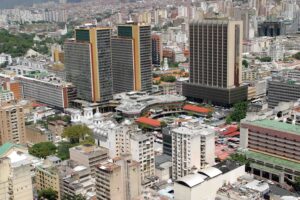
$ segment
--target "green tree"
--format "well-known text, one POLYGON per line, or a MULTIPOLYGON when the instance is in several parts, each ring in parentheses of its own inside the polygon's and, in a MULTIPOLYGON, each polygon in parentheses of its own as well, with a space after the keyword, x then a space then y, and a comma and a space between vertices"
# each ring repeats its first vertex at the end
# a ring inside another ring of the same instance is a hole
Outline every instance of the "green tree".
POLYGON ((42 142, 40 143, 35 144, 30 148, 29 149, 29 153, 34 156, 41 158, 45 158, 50 155, 52 155, 56 153, 57 147, 51 142, 42 142))
POLYGON ((247 60, 243 60, 242 63, 242 65, 246 68, 248 68, 249 64, 247 60))
POLYGON ((163 76, 161 77, 161 81, 166 82, 175 82, 176 81, 176 77, 174 76, 169 76, 171 75, 167 76, 163 76))
POLYGON ((232 122, 232 121, 239 122, 246 117, 246 115, 248 107, 248 103, 246 102, 241 102, 234 104, 233 108, 233 112, 228 116, 227 115, 226 122, 228 124, 232 122))
POLYGON ((272 60, 272 58, 267 56, 265 57, 261 57, 260 60, 262 62, 271 62, 272 60))
POLYGON ((77 195, 72 195, 72 196, 67 194, 63 196, 62 199, 63 200, 85 200, 86 198, 82 195, 81 194, 77 195))
POLYGON ((235 154, 231 154, 229 159, 237 162, 243 165, 245 165, 243 164, 247 165, 249 164, 249 160, 247 159, 245 155, 238 153, 233 153, 235 154))
POLYGON ((92 131, 85 125, 76 125, 72 126, 65 128, 63 133, 63 137, 67 137, 69 140, 71 144, 77 144, 81 142, 93 142, 94 140, 92 131))
POLYGON ((7 30, 1 29, 0 30, 0 53, 6 53, 12 55, 12 57, 16 57, 23 56, 33 45, 34 44, 33 39, 34 36, 31 34, 20 33, 15 35, 14 34, 10 34, 7 30))
POLYGON ((295 54, 294 55, 293 57, 298 60, 300 60, 300 52, 299 52, 295 54))
POLYGON ((298 192, 300 191, 300 177, 298 176, 294 178, 296 179, 295 180, 293 184, 293 188, 298 192))
POLYGON ((166 127, 167 125, 168 124, 164 121, 160 121, 160 126, 162 127, 166 127))
POLYGON ((58 144, 57 151, 57 156, 62 160, 66 160, 70 158, 69 149, 73 147, 79 145, 77 144, 72 144, 68 142, 61 142, 58 144))
POLYGON ((45 189, 38 191, 38 198, 42 200, 57 200, 58 198, 58 192, 52 189, 53 188, 47 188, 49 189, 45 189))
POLYGON ((233 120, 232 121, 231 115, 228 115, 226 118, 226 124, 231 124, 233 120))

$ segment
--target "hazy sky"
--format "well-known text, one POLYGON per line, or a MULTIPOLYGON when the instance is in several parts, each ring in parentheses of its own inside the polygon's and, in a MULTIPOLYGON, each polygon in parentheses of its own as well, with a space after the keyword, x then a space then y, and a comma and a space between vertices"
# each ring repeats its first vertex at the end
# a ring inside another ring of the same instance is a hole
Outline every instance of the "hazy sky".
POLYGON ((21 5, 32 5, 34 3, 38 3, 48 1, 46 0, 0 0, 0 8, 13 8, 14 6, 21 5))

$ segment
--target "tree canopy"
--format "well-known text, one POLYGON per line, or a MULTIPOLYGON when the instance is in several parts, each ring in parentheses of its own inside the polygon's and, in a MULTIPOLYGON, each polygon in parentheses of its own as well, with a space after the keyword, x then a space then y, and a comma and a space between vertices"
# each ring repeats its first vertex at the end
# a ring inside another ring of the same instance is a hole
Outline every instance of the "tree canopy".
POLYGON ((166 82, 175 82, 176 81, 176 77, 174 76, 162 76, 161 79, 161 81, 166 82))
POLYGON ((34 43, 33 38, 35 36, 31 35, 22 33, 16 35, 10 34, 7 30, 1 29, 0 30, 0 53, 6 53, 12 55, 12 57, 17 57, 22 56, 32 47, 34 43))
POLYGON ((226 119, 226 123, 229 124, 233 121, 235 122, 239 122, 246 117, 246 115, 248 107, 248 103, 246 102, 241 102, 234 104, 233 111, 230 115, 228 115, 226 119))
POLYGON ((34 156, 41 158, 46 158, 47 156, 55 154, 57 149, 55 145, 51 142, 42 142, 40 143, 35 144, 30 148, 29 149, 29 153, 34 156))
POLYGON ((264 57, 261 57, 259 60, 262 62, 271 62, 272 60, 272 58, 268 56, 264 57))
POLYGON ((82 195, 81 194, 70 196, 72 195, 65 194, 62 198, 62 200, 85 200, 86 198, 82 195))
POLYGON ((242 63, 242 65, 246 68, 248 68, 249 64, 247 60, 243 60, 242 63))
POLYGON ((39 199, 50 200, 57 200, 58 198, 58 192, 52 189, 53 188, 47 188, 49 189, 45 189, 38 191, 38 195, 39 199))
POLYGON ((294 53, 294 58, 297 58, 295 59, 300 60, 300 52, 299 52, 295 54, 294 53))
POLYGON ((69 142, 60 142, 58 145, 57 152, 57 156, 62 160, 66 160, 70 158, 70 156, 69 149, 73 147, 79 145, 77 144, 72 144, 69 142))
POLYGON ((293 188, 298 192, 300 191, 300 177, 298 176, 294 178, 296 179, 295 180, 293 184, 293 188))
POLYGON ((85 125, 73 125, 75 126, 71 126, 64 129, 63 136, 64 137, 68 138, 71 144, 85 143, 89 143, 94 144, 94 140, 92 131, 85 125))

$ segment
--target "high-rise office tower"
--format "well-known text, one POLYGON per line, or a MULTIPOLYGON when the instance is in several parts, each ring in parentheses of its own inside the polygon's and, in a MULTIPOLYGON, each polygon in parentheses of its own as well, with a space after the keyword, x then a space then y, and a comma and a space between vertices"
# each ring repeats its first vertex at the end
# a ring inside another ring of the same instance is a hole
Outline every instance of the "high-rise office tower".
POLYGON ((111 44, 111 28, 93 27, 84 27, 75 30, 75 40, 65 42, 65 65, 67 80, 73 83, 77 88, 78 93, 77 96, 81 99, 96 102, 105 102, 112 99, 112 89, 111 44))
POLYGON ((162 39, 160 34, 155 33, 155 34, 152 35, 152 64, 155 66, 160 66, 162 61, 163 61, 163 56, 162 43, 162 39))
POLYGON ((11 142, 17 144, 24 144, 26 141, 25 126, 24 111, 22 106, 18 104, 14 104, 10 103, 9 104, 5 104, 1 106, 0 107, 0 145, 1 145, 7 142, 11 142))
POLYGON ((131 24, 118 25, 118 36, 113 38, 112 39, 112 58, 113 80, 113 92, 117 93, 129 91, 151 91, 152 87, 152 63, 151 34, 151 30, 150 26, 142 25, 135 23, 129 23, 131 24))
POLYGON ((211 19, 190 23, 190 82, 183 84, 183 95, 191 99, 203 101, 209 103, 224 105, 231 105, 237 102, 247 99, 247 86, 241 86, 241 72, 242 36, 243 38, 242 31, 243 29, 241 21, 232 21, 225 19, 211 19))

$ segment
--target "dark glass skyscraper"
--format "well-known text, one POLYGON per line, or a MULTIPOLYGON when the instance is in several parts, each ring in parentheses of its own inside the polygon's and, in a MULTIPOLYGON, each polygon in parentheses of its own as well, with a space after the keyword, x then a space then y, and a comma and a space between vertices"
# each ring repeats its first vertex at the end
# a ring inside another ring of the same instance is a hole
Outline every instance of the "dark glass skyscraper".
POLYGON ((78 98, 89 101, 96 102, 106 102, 112 98, 112 74, 111 41, 111 28, 91 27, 83 27, 75 30, 75 41, 66 41, 64 46, 65 54, 65 65, 67 80, 73 83, 77 88, 78 98))
POLYGON ((152 91, 152 60, 151 37, 151 30, 150 26, 141 25, 134 23, 129 24, 119 25, 118 28, 118 36, 113 38, 112 39, 112 58, 113 80, 113 89, 114 93, 126 92, 135 90, 136 91, 152 91))

